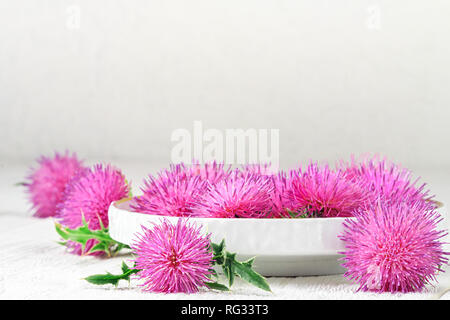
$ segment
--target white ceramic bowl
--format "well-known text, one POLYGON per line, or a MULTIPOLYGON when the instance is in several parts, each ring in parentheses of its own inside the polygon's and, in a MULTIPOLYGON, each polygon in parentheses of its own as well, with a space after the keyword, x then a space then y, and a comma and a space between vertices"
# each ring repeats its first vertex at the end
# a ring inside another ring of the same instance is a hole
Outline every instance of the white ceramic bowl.
MULTIPOLYGON (((190 221, 202 225, 204 230, 211 233, 212 241, 217 243, 224 239, 229 252, 237 252, 240 259, 246 259, 256 256, 254 265, 255 270, 266 276, 294 276, 339 274, 345 271, 340 265, 338 252, 344 249, 343 243, 337 236, 343 229, 343 222, 345 218, 278 219, 233 219, 211 218, 189 218, 190 221)), ((144 214, 131 211, 129 205, 130 201, 120 201, 111 204, 109 211, 109 231, 112 238, 126 244, 130 244, 134 241, 136 232, 141 232, 141 225, 150 226, 154 222, 158 223, 164 217, 160 216, 144 214)), ((165 217, 173 222, 177 222, 178 217, 165 217)))

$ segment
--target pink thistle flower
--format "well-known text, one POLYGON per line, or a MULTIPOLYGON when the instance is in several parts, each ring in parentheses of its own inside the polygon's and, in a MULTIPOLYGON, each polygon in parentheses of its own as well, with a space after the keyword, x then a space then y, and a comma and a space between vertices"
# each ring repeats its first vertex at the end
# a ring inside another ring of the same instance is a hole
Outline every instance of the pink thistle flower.
POLYGON ((297 171, 291 171, 290 175, 291 185, 291 202, 294 206, 295 211, 300 211, 307 210, 310 216, 329 217, 345 217, 352 216, 352 213, 366 202, 369 196, 360 184, 345 179, 343 172, 339 170, 335 171, 331 170, 328 165, 320 166, 317 164, 311 163, 303 172, 301 168, 297 171))
POLYGON ((273 184, 274 186, 273 191, 271 194, 272 207, 271 212, 271 216, 274 218, 292 218, 290 212, 294 212, 298 210, 298 206, 292 199, 292 191, 291 182, 288 176, 287 177, 285 172, 280 172, 272 177, 273 184))
POLYGON ((359 290, 366 291, 389 292, 411 292, 418 291, 435 279, 435 274, 440 270, 440 266, 448 262, 447 253, 443 251, 442 244, 439 240, 446 235, 446 232, 436 230, 437 226, 441 219, 438 212, 419 201, 414 204, 398 203, 393 205, 380 201, 375 205, 370 206, 355 213, 356 219, 348 219, 344 224, 344 232, 339 237, 345 242, 344 261, 343 265, 347 270, 344 276, 351 281, 359 283, 359 290))
MULTIPOLYGON (((109 165, 103 166, 99 164, 90 169, 87 169, 71 181, 66 188, 63 201, 59 206, 59 216, 61 224, 72 229, 82 226, 82 216, 87 221, 88 225, 91 230, 97 230, 101 229, 101 223, 106 229, 109 225, 108 214, 108 210, 111 203, 129 196, 130 188, 124 176, 121 171, 109 165)), ((73 253, 82 254, 81 245, 74 243, 69 243, 68 247, 73 249, 73 253)), ((98 241, 91 239, 86 246, 85 252, 88 252, 98 241)))
POLYGON ((172 165, 169 170, 165 170, 159 173, 157 178, 149 176, 142 189, 143 195, 134 199, 134 203, 130 206, 135 210, 144 213, 156 215, 175 216, 182 217, 191 216, 193 208, 196 206, 201 195, 205 192, 207 182, 203 180, 200 175, 194 175, 183 165, 172 165))
POLYGON ((384 159, 380 159, 376 156, 365 160, 359 163, 352 158, 352 162, 344 167, 345 175, 346 179, 362 184, 366 190, 373 193, 374 197, 371 199, 375 201, 379 199, 392 203, 404 202, 411 203, 422 201, 431 207, 435 207, 434 202, 430 201, 433 197, 429 195, 429 191, 425 189, 427 184, 417 185, 420 179, 412 180, 412 173, 408 170, 401 167, 384 159))
POLYGON ((273 190, 273 183, 270 177, 248 173, 242 174, 239 170, 235 170, 225 179, 214 185, 208 183, 208 191, 199 203, 195 211, 195 216, 200 216, 216 218, 266 218, 270 213, 272 204, 270 195, 273 190))
POLYGON ((270 177, 273 185, 272 191, 270 194, 272 204, 269 217, 274 218, 292 218, 290 211, 295 211, 295 204, 291 198, 291 185, 289 177, 287 177, 285 172, 277 170, 269 163, 265 163, 263 164, 248 164, 243 166, 242 171, 242 175, 250 174, 259 175, 270 177))
POLYGON ((289 200, 288 195, 289 189, 290 191, 288 180, 285 173, 277 169, 269 163, 264 163, 260 164, 249 164, 243 165, 242 169, 242 176, 249 174, 265 176, 270 178, 272 182, 273 186, 272 192, 270 194, 272 204, 269 216, 267 217, 274 218, 290 217, 288 210, 291 206, 291 202, 289 200))
POLYGON ((137 241, 131 246, 136 256, 135 261, 135 268, 140 269, 137 276, 144 281, 142 285, 146 291, 165 293, 193 293, 198 292, 200 287, 206 287, 205 282, 210 282, 209 275, 210 277, 213 261, 213 256, 210 244, 210 235, 202 235, 201 228, 191 224, 184 219, 178 219, 177 224, 172 224, 165 218, 159 225, 155 225, 150 229, 142 226, 143 232, 137 235, 137 241))
POLYGON ((57 205, 61 202, 65 188, 70 180, 80 171, 84 169, 81 161, 77 159, 76 154, 70 156, 67 152, 63 155, 56 153, 53 158, 41 157, 38 161, 39 165, 38 168, 34 169, 28 178, 30 182, 26 184, 35 213, 34 216, 41 218, 55 216, 57 213, 57 205))

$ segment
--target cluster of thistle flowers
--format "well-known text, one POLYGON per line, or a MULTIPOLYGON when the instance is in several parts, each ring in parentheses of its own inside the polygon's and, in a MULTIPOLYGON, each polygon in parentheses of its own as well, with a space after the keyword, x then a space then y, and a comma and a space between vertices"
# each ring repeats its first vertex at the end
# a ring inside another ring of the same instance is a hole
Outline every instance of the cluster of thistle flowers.
POLYGON ((355 219, 347 219, 344 224, 344 232, 339 236, 345 242, 343 265, 347 270, 344 277, 359 284, 358 290, 364 291, 387 292, 415 292, 424 289, 426 285, 436 280, 436 275, 440 272, 443 265, 448 264, 448 252, 444 252, 442 238, 447 235, 447 231, 438 229, 442 218, 437 210, 438 203, 432 199, 424 184, 418 185, 418 179, 412 180, 411 172, 387 161, 370 158, 358 163, 353 158, 350 163, 343 166, 346 178, 352 181, 362 181, 372 200, 357 208, 351 213, 355 219))
POLYGON ((434 280, 443 265, 448 263, 447 253, 443 249, 442 239, 447 232, 438 230, 438 224, 441 220, 436 203, 424 184, 419 184, 419 179, 413 180, 410 171, 386 160, 374 156, 348 162, 341 161, 335 170, 326 165, 312 163, 303 168, 282 172, 271 172, 268 164, 246 166, 242 169, 232 170, 216 163, 188 167, 181 164, 172 166, 155 177, 150 176, 142 189, 143 195, 135 199, 134 209, 143 213, 171 216, 225 218, 293 218, 316 217, 355 217, 345 222, 344 232, 340 236, 346 246, 342 265, 348 270, 344 276, 352 281, 359 283, 359 290, 382 292, 408 292, 419 291, 434 280))
POLYGON ((142 189, 143 195, 135 198, 132 207, 136 211, 155 215, 187 217, 232 218, 285 218, 308 217, 350 217, 362 208, 375 203, 381 199, 388 202, 420 201, 432 207, 434 205, 423 185, 419 187, 411 181, 410 172, 386 161, 374 158, 360 164, 353 160, 350 164, 341 163, 338 169, 333 170, 327 165, 312 163, 307 166, 286 172, 282 171, 272 172, 269 164, 246 165, 241 169, 233 169, 217 163, 197 164, 190 166, 182 164, 173 165, 168 169, 162 171, 155 177, 150 175, 142 189))
MULTIPOLYGON (((349 163, 341 163, 335 171, 327 165, 312 163, 307 166, 286 172, 282 171, 273 172, 268 164, 247 165, 240 169, 233 169, 217 163, 195 164, 189 167, 183 164, 171 165, 169 169, 161 171, 156 177, 149 176, 142 189, 143 195, 135 198, 132 207, 139 212, 167 216, 191 217, 232 218, 281 218, 304 217, 346 217, 353 216, 361 209, 382 201, 390 204, 419 202, 432 209, 435 205, 424 186, 417 187, 417 181, 412 181, 410 172, 384 160, 370 158, 360 162, 353 160, 349 163)), ((75 155, 64 155, 56 154, 54 158, 41 158, 37 169, 33 171, 29 178, 28 189, 38 217, 56 216, 60 218, 63 224, 72 227, 81 226, 81 210, 94 229, 99 227, 98 215, 107 228, 108 223, 106 213, 110 202, 129 196, 130 188, 124 176, 120 170, 109 165, 96 165, 90 169, 83 166, 75 155)))
MULTIPOLYGON (((97 164, 90 168, 85 167, 75 154, 56 154, 53 158, 43 157, 38 160, 38 167, 33 169, 26 184, 36 216, 41 218, 54 217, 67 228, 74 229, 82 227, 85 222, 90 230, 98 230, 109 227, 108 208, 112 202, 128 197, 130 193, 130 186, 120 170, 110 165, 97 164)), ((129 279, 130 275, 137 273, 138 277, 143 280, 142 286, 148 291, 170 293, 178 292, 193 293, 204 287, 223 290, 228 288, 210 279, 215 275, 213 266, 216 262, 209 234, 202 233, 200 227, 183 220, 174 225, 163 219, 162 222, 152 228, 144 228, 132 248, 135 254, 134 269, 125 268, 124 274, 114 279, 107 275, 109 283, 123 279, 129 279)), ((88 239, 83 248, 79 242, 67 241, 67 245, 72 253, 80 255, 86 254, 103 255, 103 251, 89 252, 99 241, 95 239, 88 239)), ((102 283, 107 283, 101 274, 102 283)), ((81 233, 75 230, 75 234, 81 233)))
MULTIPOLYGON (((55 153, 54 157, 41 157, 38 161, 38 167, 31 170, 26 186, 35 212, 35 216, 40 218, 55 217, 63 226, 73 229, 83 226, 83 218, 88 224, 90 230, 99 230, 103 227, 107 228, 109 224, 108 217, 108 208, 111 203, 129 196, 130 192, 130 186, 120 170, 110 165, 97 164, 89 168, 83 165, 82 161, 77 158, 76 154, 71 154, 67 152, 63 154, 55 153)), ((84 248, 78 243, 69 240, 66 244, 72 252, 81 255, 89 251, 98 242, 91 238, 86 244, 84 248)), ((101 251, 94 254, 101 255, 101 251)))
MULTIPOLYGON (((383 159, 372 157, 357 161, 341 162, 334 171, 329 166, 312 163, 303 168, 282 172, 271 172, 269 164, 253 165, 233 170, 217 163, 186 165, 172 165, 169 169, 161 171, 156 177, 150 176, 142 189, 143 195, 135 198, 132 207, 139 212, 168 216, 193 217, 244 218, 341 217, 356 217, 345 223, 345 229, 341 237, 346 246, 343 266, 347 268, 346 277, 359 283, 361 290, 400 292, 419 291, 434 279, 435 275, 448 260, 442 246, 442 239, 447 232, 437 230, 441 218, 424 183, 418 186, 418 180, 413 180, 410 171, 383 159)), ((89 228, 98 229, 103 225, 108 226, 107 210, 111 202, 129 196, 129 186, 121 172, 113 167, 97 165, 90 169, 85 168, 75 156, 57 155, 52 159, 44 158, 40 159, 40 167, 33 172, 27 185, 38 216, 57 216, 63 224, 71 228, 81 227, 83 215, 89 224, 89 228)), ((77 244, 73 244, 74 251, 79 254, 82 248, 77 244)), ((95 244, 93 240, 86 246, 87 250, 95 244)), ((145 247, 151 247, 152 243, 146 243, 145 247)))

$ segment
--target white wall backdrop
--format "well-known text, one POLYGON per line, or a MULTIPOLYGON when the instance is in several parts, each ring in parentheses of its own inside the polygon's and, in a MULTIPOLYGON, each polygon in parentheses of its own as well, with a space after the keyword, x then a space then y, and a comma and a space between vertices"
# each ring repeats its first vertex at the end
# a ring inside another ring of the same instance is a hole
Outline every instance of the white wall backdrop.
POLYGON ((43 153, 67 149, 76 151, 83 157, 103 159, 136 159, 158 162, 169 162, 171 146, 170 135, 177 128, 192 128, 193 120, 201 120, 205 128, 280 128, 280 164, 285 167, 310 159, 334 159, 369 151, 380 152, 413 168, 450 166, 450 2, 418 0, 385 1, 367 0, 245 0, 157 0, 5 0, 0 2, 0 161, 31 159, 43 153))

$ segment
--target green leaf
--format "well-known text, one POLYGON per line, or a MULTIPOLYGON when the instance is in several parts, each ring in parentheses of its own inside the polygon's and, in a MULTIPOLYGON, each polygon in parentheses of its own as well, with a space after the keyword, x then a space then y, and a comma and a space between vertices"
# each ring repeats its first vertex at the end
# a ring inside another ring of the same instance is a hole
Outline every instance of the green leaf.
POLYGON ((60 236, 65 240, 73 241, 81 244, 84 255, 85 254, 104 251, 108 256, 115 255, 119 251, 124 248, 128 248, 130 247, 122 243, 116 241, 110 237, 108 230, 103 224, 99 218, 101 229, 99 230, 90 230, 88 224, 83 215, 82 218, 82 226, 75 229, 72 229, 65 227, 58 223, 55 223, 55 229, 60 236), (84 252, 87 242, 92 239, 96 240, 97 242, 88 252, 84 252))
POLYGON ((224 264, 225 252, 225 241, 224 239, 218 244, 216 244, 211 242, 211 246, 213 250, 213 259, 215 264, 218 265, 222 265, 224 264))
POLYGON ((222 267, 225 275, 228 280, 230 288, 233 285, 235 277, 234 263, 236 254, 232 253, 226 252, 224 263, 222 267))
POLYGON ((123 273, 127 273, 130 269, 124 261, 122 263, 121 269, 123 273))
POLYGON ((68 236, 67 232, 64 231, 64 229, 61 224, 55 223, 55 229, 56 231, 64 240, 68 240, 69 236, 68 236))
POLYGON ((228 285, 231 287, 234 283, 235 275, 234 270, 235 269, 230 266, 222 266, 224 274, 228 281, 228 285))
POLYGON ((242 262, 242 264, 250 268, 252 268, 255 258, 254 256, 253 258, 249 259, 246 261, 242 262))
POLYGON ((89 251, 89 253, 98 252, 104 252, 102 251, 106 252, 108 249, 105 243, 104 242, 100 242, 98 243, 92 247, 89 251))
POLYGON ((115 252, 117 252, 125 248, 129 249, 131 248, 127 245, 122 243, 116 242, 117 243, 117 247, 115 248, 115 252))
POLYGON ((216 243, 211 242, 211 245, 213 249, 213 253, 216 255, 220 255, 224 253, 223 252, 225 248, 225 241, 223 238, 222 241, 218 244, 214 244, 216 243))
POLYGON ((230 291, 230 289, 226 286, 217 282, 208 282, 210 283, 205 283, 206 286, 211 289, 222 291, 230 291))
POLYGON ((216 255, 223 255, 225 247, 225 241, 224 239, 218 244, 211 242, 211 246, 213 250, 213 254, 216 255))
POLYGON ((213 250, 214 258, 214 263, 222 267, 223 272, 228 282, 230 288, 234 283, 235 277, 236 275, 253 285, 257 286, 257 287, 267 291, 271 291, 269 286, 264 277, 259 274, 252 269, 255 258, 248 259, 247 261, 241 262, 236 260, 236 253, 231 253, 225 250, 225 240, 222 240, 219 244, 211 243, 211 246, 213 250))
POLYGON ((211 272, 211 276, 217 279, 218 279, 219 276, 218 275, 216 271, 217 270, 212 269, 208 270, 211 272))
POLYGON ((271 292, 270 286, 269 285, 264 277, 249 267, 240 262, 236 261, 234 261, 234 269, 237 274, 240 278, 261 289, 267 291, 271 292))
POLYGON ((106 274, 99 274, 86 277, 85 280, 93 284, 98 285, 113 284, 111 285, 117 286, 119 281, 123 278, 119 275, 113 275, 109 273, 106 274))
POLYGON ((98 285, 113 284, 111 285, 117 286, 120 280, 125 280, 130 281, 130 277, 131 275, 139 272, 141 270, 137 269, 131 269, 127 266, 125 262, 122 262, 122 271, 123 273, 119 275, 114 275, 108 272, 105 274, 98 274, 87 277, 83 279, 93 284, 98 285))

